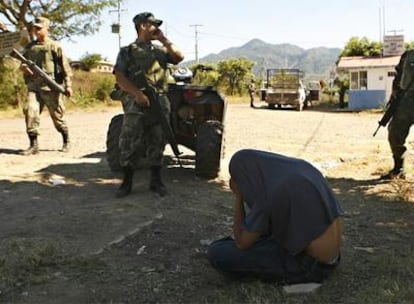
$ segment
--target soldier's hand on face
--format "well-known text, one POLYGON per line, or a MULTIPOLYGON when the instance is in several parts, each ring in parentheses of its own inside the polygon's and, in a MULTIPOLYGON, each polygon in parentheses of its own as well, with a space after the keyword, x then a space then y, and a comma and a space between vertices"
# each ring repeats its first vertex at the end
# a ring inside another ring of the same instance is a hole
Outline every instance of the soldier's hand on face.
POLYGON ((157 40, 161 42, 163 42, 163 40, 166 40, 166 37, 165 37, 163 32, 158 28, 152 33, 152 38, 153 40, 157 40))

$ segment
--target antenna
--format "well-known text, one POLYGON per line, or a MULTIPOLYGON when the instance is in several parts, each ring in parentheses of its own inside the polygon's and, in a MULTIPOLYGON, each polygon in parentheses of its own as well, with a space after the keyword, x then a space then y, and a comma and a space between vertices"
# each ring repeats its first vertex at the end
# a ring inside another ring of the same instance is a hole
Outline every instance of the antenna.
POLYGON ((197 64, 199 64, 198 53, 198 27, 202 26, 204 25, 198 24, 192 24, 194 25, 190 25, 190 27, 194 27, 195 29, 195 60, 197 64))
POLYGON ((381 6, 379 9, 379 42, 382 42, 383 37, 381 36, 383 36, 382 33, 382 15, 381 6))
POLYGON ((382 14, 383 24, 382 22, 383 29, 382 33, 383 37, 382 41, 384 42, 385 30, 386 27, 385 22, 385 6, 383 6, 383 16, 382 14))
POLYGON ((394 36, 397 35, 397 31, 398 33, 403 32, 405 31, 402 29, 397 30, 393 29, 395 30, 388 30, 388 32, 390 32, 394 34, 394 36))

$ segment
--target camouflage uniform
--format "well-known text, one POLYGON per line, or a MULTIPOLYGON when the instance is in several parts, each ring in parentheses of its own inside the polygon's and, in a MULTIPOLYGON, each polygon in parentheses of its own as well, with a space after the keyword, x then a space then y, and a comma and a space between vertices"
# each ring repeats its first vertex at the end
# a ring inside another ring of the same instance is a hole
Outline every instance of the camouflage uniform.
POLYGON ((403 170, 404 155, 407 149, 405 143, 407 137, 410 129, 414 122, 414 50, 409 50, 403 54, 399 63, 396 68, 397 73, 393 83, 393 93, 402 96, 398 107, 388 127, 388 139, 393 156, 394 166, 392 172, 397 173, 402 172, 403 170))
MULTIPOLYGON (((29 136, 35 136, 39 135, 40 114, 46 104, 54 125, 57 130, 62 133, 68 132, 68 128, 64 119, 64 113, 65 107, 60 93, 51 90, 51 89, 42 78, 35 74, 30 76, 25 76, 25 80, 28 90, 27 104, 24 105, 23 109, 25 116, 27 132, 29 136)), ((72 73, 67 59, 64 55, 61 47, 57 42, 47 38, 44 44, 37 41, 30 42, 25 48, 24 56, 29 60, 33 61, 36 65, 43 69, 49 76, 59 83, 63 83, 65 88, 71 87, 71 79, 72 73)))
MULTIPOLYGON (((154 166, 162 166, 164 149, 166 144, 166 139, 158 118, 158 114, 154 112, 152 107, 147 108, 139 106, 132 95, 126 93, 122 99, 122 104, 124 112, 124 116, 120 139, 120 163, 122 167, 141 168, 148 168, 154 166)), ((170 57, 164 48, 141 42, 138 40, 126 47, 122 48, 117 58, 115 69, 124 75, 139 88, 145 87, 145 81, 152 85, 156 88, 161 106, 168 121, 169 120, 170 108, 170 103, 166 95, 167 91, 167 83, 168 77, 167 63, 171 62, 170 57)))
POLYGON ((254 102, 255 90, 256 92, 255 88, 255 84, 254 80, 251 80, 248 86, 248 90, 250 98, 250 107, 254 107, 254 102))

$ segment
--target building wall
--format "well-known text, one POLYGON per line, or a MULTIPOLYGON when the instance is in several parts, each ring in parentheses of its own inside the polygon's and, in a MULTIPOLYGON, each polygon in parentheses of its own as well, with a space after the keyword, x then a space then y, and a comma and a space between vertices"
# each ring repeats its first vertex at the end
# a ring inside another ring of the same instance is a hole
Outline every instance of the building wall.
MULTIPOLYGON (((113 71, 113 64, 108 62, 102 62, 98 64, 96 68, 91 69, 90 72, 110 73, 114 72, 113 71)), ((71 60, 70 65, 73 69, 81 70, 85 70, 85 67, 81 61, 72 61, 71 60)))
POLYGON ((396 69, 390 68, 378 68, 374 69, 368 70, 368 89, 371 90, 385 90, 386 94, 385 95, 385 100, 388 100, 391 94, 392 90, 392 84, 394 77, 395 76, 391 76, 395 70, 396 69))
POLYGON ((393 73, 396 70, 392 67, 378 67, 376 68, 367 68, 353 69, 349 72, 362 71, 367 71, 367 89, 357 90, 349 90, 349 98, 348 109, 359 109, 382 108, 386 103, 388 101, 392 91, 392 83, 394 78, 393 73))
POLYGON ((354 110, 370 109, 377 108, 381 108, 385 106, 386 100, 385 98, 386 94, 386 90, 350 90, 349 95, 348 108, 354 110))
POLYGON ((103 63, 97 65, 99 66, 95 67, 97 68, 91 69, 91 72, 95 72, 108 73, 112 73, 113 69, 113 65, 111 64, 101 64, 103 63))

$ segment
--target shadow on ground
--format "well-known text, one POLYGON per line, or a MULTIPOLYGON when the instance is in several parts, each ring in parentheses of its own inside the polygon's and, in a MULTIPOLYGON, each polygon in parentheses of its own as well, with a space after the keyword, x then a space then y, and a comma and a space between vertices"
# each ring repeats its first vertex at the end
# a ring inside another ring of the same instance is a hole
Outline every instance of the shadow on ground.
MULTIPOLYGON (((80 303, 229 303, 261 302, 268 303, 363 303, 367 295, 376 301, 370 292, 395 281, 406 294, 410 291, 405 285, 413 283, 414 263, 409 258, 413 253, 414 204, 401 195, 402 184, 381 183, 377 180, 357 180, 346 178, 333 178, 329 180, 346 212, 345 223, 344 248, 341 265, 333 276, 315 294, 290 297, 284 294, 278 285, 259 282, 253 283, 230 281, 211 269, 205 257, 206 245, 209 241, 231 234, 232 210, 232 195, 221 182, 201 180, 195 177, 191 157, 186 160, 184 168, 180 168, 172 159, 163 173, 171 195, 161 200, 147 191, 148 176, 145 170, 137 171, 133 191, 126 199, 116 200, 113 195, 119 181, 118 176, 108 170, 102 153, 98 152, 84 157, 101 160, 95 163, 64 164, 46 167, 38 172, 39 177, 37 181, 15 183, 0 181, 1 192, 0 235, 2 242, 18 239, 47 239, 64 244, 64 249, 76 255, 93 256, 97 263, 57 263, 53 265, 40 265, 28 273, 40 272, 44 275, 39 282, 29 278, 12 281, 13 288, 3 282, 3 291, 0 297, 7 301, 24 302, 24 295, 30 295, 31 303, 75 302, 80 303), (63 177, 66 183, 54 186, 48 181, 63 177)), ((401 302, 397 295, 390 302, 401 302)))

